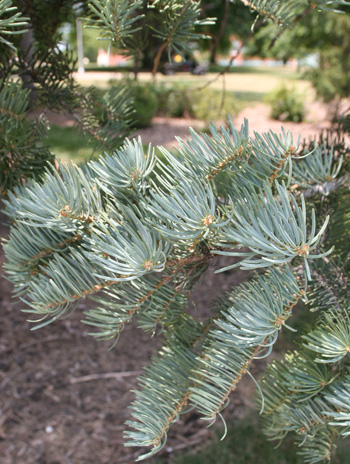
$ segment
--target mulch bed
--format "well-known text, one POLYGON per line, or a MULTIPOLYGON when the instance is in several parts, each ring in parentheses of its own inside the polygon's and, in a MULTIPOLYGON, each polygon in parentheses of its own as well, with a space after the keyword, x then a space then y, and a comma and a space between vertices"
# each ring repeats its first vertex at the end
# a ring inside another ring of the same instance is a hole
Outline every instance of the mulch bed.
MULTIPOLYGON (((81 323, 82 311, 94 305, 92 301, 82 300, 72 315, 37 331, 31 331, 33 324, 26 321, 28 314, 21 312, 25 305, 11 297, 11 284, 1 275, 0 283, 0 464, 114 464, 134 462, 140 450, 123 447, 124 422, 131 417, 128 407, 134 397, 132 390, 137 388, 137 377, 159 347, 161 342, 158 337, 152 338, 138 329, 134 323, 126 326, 115 348, 108 350, 111 343, 97 341, 88 335, 89 327, 81 323)), ((170 430, 167 444, 161 455, 170 457, 175 451, 201 446, 215 436, 213 429, 208 429, 196 412, 184 415, 170 430)), ((241 271, 222 273, 214 276, 212 268, 194 294, 195 309, 198 313, 207 312, 209 302, 243 278, 241 271)), ((242 417, 252 403, 253 383, 247 377, 232 397, 233 401, 225 413, 226 417, 242 417)), ((7 226, 0 225, 0 236, 6 237, 8 233, 7 226)), ((5 257, 0 250, 0 265, 5 257)))

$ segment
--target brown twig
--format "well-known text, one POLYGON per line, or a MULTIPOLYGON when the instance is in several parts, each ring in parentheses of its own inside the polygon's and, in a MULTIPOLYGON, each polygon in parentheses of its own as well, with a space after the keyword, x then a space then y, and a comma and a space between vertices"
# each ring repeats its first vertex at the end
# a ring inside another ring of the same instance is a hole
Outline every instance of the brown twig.
POLYGON ((192 90, 197 91, 199 91, 203 90, 215 82, 223 75, 228 71, 237 57, 241 52, 253 35, 259 30, 263 23, 263 19, 260 19, 257 23, 256 27, 255 28, 255 32, 251 31, 246 38, 242 41, 240 46, 236 52, 236 54, 232 56, 229 62, 223 70, 218 73, 215 77, 207 82, 202 86, 192 90))
POLYGON ((295 152, 296 149, 297 148, 292 145, 290 147, 281 158, 281 159, 278 165, 277 165, 275 169, 272 173, 269 178, 269 182, 271 186, 278 175, 281 169, 282 168, 289 157, 290 156, 295 152))
POLYGON ((261 16, 265 19, 267 18, 272 20, 276 22, 278 25, 282 25, 281 21, 277 19, 278 18, 271 14, 268 14, 264 11, 260 11, 255 5, 251 4, 249 0, 242 0, 243 3, 252 10, 254 11, 259 15, 257 16, 261 16))
POLYGON ((141 371, 126 371, 122 372, 112 372, 97 374, 93 374, 80 377, 73 377, 69 379, 70 384, 75 384, 92 381, 99 380, 111 379, 120 380, 126 377, 134 376, 139 375, 143 372, 141 371))
POLYGON ((20 115, 4 109, 5 108, 0 107, 0 113, 2 113, 9 117, 14 118, 12 119, 22 120, 26 118, 26 115, 20 115))
MULTIPOLYGON (((294 20, 293 22, 293 26, 296 24, 302 19, 309 14, 309 12, 316 8, 311 5, 305 9, 303 13, 299 14, 294 20)), ((268 48, 268 50, 271 50, 273 47, 275 43, 280 37, 283 34, 284 30, 285 29, 283 29, 279 31, 271 42, 268 48)))
POLYGON ((152 78, 154 79, 157 72, 161 56, 163 52, 169 45, 176 31, 182 15, 185 10, 186 10, 188 1, 186 3, 182 9, 173 28, 171 33, 167 39, 161 46, 159 49, 155 58, 153 67, 152 72, 152 78))
POLYGON ((206 177, 209 181, 211 180, 226 167, 229 163, 233 162, 236 158, 242 154, 244 149, 242 145, 236 151, 236 152, 231 155, 228 156, 216 166, 212 169, 212 170, 206 177))
POLYGON ((224 106, 224 104, 226 96, 226 83, 225 74, 223 74, 222 77, 222 85, 221 100, 219 110, 219 118, 223 110, 224 106))
POLYGON ((211 61, 214 62, 215 58, 215 51, 224 33, 229 17, 229 10, 230 0, 225 0, 225 7, 224 11, 223 18, 220 23, 220 28, 217 35, 213 37, 210 47, 211 61))
MULTIPOLYGON (((211 417, 215 417, 227 400, 230 394, 236 387, 239 382, 243 376, 248 370, 252 362, 259 352, 269 340, 269 336, 267 336, 264 341, 253 350, 251 355, 245 362, 239 372, 233 380, 231 384, 221 401, 219 405, 212 414, 211 417)), ((276 322, 281 327, 285 321, 289 318, 291 311, 305 292, 302 290, 299 295, 296 295, 292 302, 284 311, 282 316, 280 316, 276 322)))
MULTIPOLYGON (((203 255, 192 256, 185 258, 180 258, 176 260, 169 261, 166 265, 166 267, 170 267, 175 265, 175 268, 171 270, 171 273, 163 278, 153 289, 140 299, 138 303, 141 303, 150 297, 154 292, 173 278, 175 274, 183 268, 187 264, 198 262, 203 262, 209 259, 214 257, 214 255, 208 254, 201 254, 203 255)), ((70 297, 61 301, 56 301, 42 306, 43 309, 47 309, 47 308, 51 310, 60 305, 68 304, 81 298, 97 292, 108 287, 115 285, 118 281, 111 280, 104 283, 99 284, 101 285, 95 285, 91 288, 89 288, 79 294, 70 295, 70 297)), ((137 305, 134 310, 130 310, 130 316, 138 309, 137 305)), ((118 277, 126 277, 122 275, 118 277)))
POLYGON ((170 42, 170 38, 168 38, 166 42, 164 42, 158 50, 157 54, 155 58, 153 67, 152 72, 152 77, 154 78, 157 72, 161 56, 163 52, 169 44, 170 42))

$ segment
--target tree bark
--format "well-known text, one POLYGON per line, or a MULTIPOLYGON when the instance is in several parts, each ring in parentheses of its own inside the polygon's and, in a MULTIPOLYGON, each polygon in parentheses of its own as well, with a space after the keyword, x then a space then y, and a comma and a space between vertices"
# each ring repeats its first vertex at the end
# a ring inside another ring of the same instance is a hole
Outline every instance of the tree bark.
MULTIPOLYGON (((32 28, 29 26, 28 30, 24 33, 20 42, 19 48, 21 53, 26 61, 30 61, 35 51, 34 44, 34 37, 32 28)), ((23 87, 30 90, 29 106, 28 109, 32 109, 35 105, 37 93, 32 79, 29 73, 25 71, 21 73, 21 78, 23 82, 23 87)))
POLYGON ((221 38, 223 35, 228 21, 229 15, 229 10, 230 0, 226 0, 225 3, 225 8, 223 17, 220 26, 220 28, 217 35, 213 38, 210 48, 210 64, 215 64, 216 60, 216 57, 217 47, 219 43, 221 38))

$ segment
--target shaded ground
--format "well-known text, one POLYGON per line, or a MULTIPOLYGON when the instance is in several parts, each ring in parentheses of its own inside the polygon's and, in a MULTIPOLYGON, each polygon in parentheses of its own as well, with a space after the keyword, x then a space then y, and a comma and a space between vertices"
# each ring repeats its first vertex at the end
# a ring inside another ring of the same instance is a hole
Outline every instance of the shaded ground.
MULTIPOLYGON (((249 124, 250 132, 256 131, 261 133, 271 130, 280 133, 282 125, 286 131, 291 131, 296 142, 300 134, 301 139, 313 139, 320 131, 332 127, 329 121, 328 106, 319 102, 310 102, 307 106, 306 122, 296 123, 287 121, 281 122, 270 118, 270 106, 261 102, 242 110, 237 116, 233 116, 233 121, 237 129, 244 122, 244 118, 248 118, 249 124)), ((141 135, 143 143, 151 143, 157 145, 161 144, 168 148, 179 145, 175 138, 176 137, 184 138, 189 133, 188 128, 192 127, 196 130, 200 131, 206 127, 203 122, 192 119, 186 119, 155 117, 150 127, 137 131, 141 135)))
MULTIPOLYGON (((9 283, 1 276, 0 283, 0 464, 108 464, 133 463, 138 450, 122 447, 124 423, 130 416, 128 406, 134 397, 130 390, 137 388, 137 376, 159 346, 160 339, 151 339, 132 324, 126 327, 116 347, 108 352, 109 343, 97 342, 89 336, 87 327, 80 322, 82 311, 93 305, 92 301, 82 300, 74 314, 36 332, 30 330, 31 324, 26 321, 28 315, 20 311, 24 305, 11 299, 9 283)), ((205 442, 205 437, 210 437, 213 432, 204 427, 196 414, 192 413, 184 416, 171 430, 164 455, 205 442)), ((198 311, 206 311, 210 301, 232 285, 241 281, 242 273, 222 273, 214 277, 211 269, 201 287, 193 297, 198 311)), ((225 414, 240 417, 246 413, 248 405, 252 404, 253 383, 246 377, 225 414)), ((7 228, 1 225, 0 236, 6 236, 7 228)))

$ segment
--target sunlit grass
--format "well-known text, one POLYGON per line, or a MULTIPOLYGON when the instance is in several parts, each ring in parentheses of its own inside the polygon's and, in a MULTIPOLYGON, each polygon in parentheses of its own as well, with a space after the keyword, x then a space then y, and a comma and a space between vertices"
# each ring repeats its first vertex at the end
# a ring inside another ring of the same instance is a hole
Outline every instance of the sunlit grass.
POLYGON ((72 162, 78 163, 90 159, 95 154, 93 148, 81 132, 75 127, 63 127, 52 125, 50 129, 49 134, 46 140, 47 145, 48 145, 53 153, 61 160, 67 162, 74 161, 72 162))
MULTIPOLYGON (((238 103, 238 108, 243 109, 263 101, 265 96, 283 82, 294 85, 299 93, 305 95, 307 99, 312 99, 314 94, 309 81, 299 79, 302 76, 292 69, 284 67, 273 68, 235 67, 224 78, 220 77, 215 80, 217 73, 208 73, 203 76, 194 76, 189 73, 178 73, 172 76, 165 76, 158 73, 156 82, 166 86, 181 86, 192 92, 196 89, 201 87, 210 81, 213 81, 209 87, 218 90, 223 90, 234 95, 238 103)), ((79 163, 99 153, 94 153, 93 148, 82 134, 76 128, 52 126, 48 139, 48 144, 56 155, 64 161, 72 161, 79 163)), ((83 74, 76 74, 77 81, 85 86, 94 85, 107 90, 111 84, 111 80, 118 80, 126 74, 109 72, 87 72, 83 74)), ((150 82, 152 77, 150 73, 139 73, 138 79, 142 82, 150 82)))
MULTIPOLYGON (((232 91, 239 100, 246 104, 262 101, 265 95, 281 85, 282 82, 288 85, 294 84, 296 88, 300 93, 304 93, 312 99, 314 95, 310 82, 302 78, 302 74, 296 72, 296 70, 286 67, 276 67, 272 68, 264 67, 235 67, 223 77, 217 77, 217 73, 208 73, 203 76, 196 76, 189 73, 179 73, 169 76, 165 76, 158 72, 155 82, 161 83, 167 86, 179 85, 194 89, 200 88, 210 82, 210 88, 220 90, 224 88, 228 91, 232 91)), ((85 86, 94 85, 103 88, 108 88, 110 79, 120 79, 127 76, 123 73, 93 72, 87 72, 84 74, 76 75, 78 82, 85 86)), ((149 82, 153 79, 151 73, 142 72, 137 75, 140 82, 149 82)), ((131 72, 130 77, 134 77, 131 72)))

